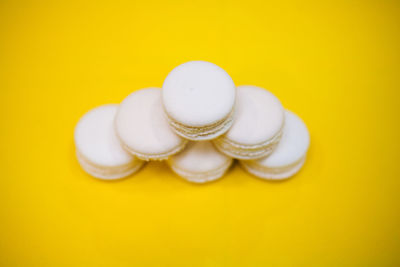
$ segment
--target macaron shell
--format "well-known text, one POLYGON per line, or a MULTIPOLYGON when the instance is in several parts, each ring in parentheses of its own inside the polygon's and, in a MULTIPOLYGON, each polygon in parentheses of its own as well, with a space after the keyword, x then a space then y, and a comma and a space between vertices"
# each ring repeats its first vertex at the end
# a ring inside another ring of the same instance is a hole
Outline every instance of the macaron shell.
POLYGON ((281 130, 280 132, 271 139, 264 143, 259 144, 250 146, 241 145, 234 142, 226 138, 218 138, 212 141, 217 149, 226 155, 233 158, 241 160, 253 160, 266 157, 270 155, 273 151, 279 142, 282 134, 281 130))
POLYGON ((212 124, 225 118, 231 113, 235 103, 236 93, 236 89, 232 79, 223 69, 214 64, 203 61, 191 61, 178 66, 172 70, 164 81, 163 88, 163 103, 166 113, 174 120, 180 123, 191 126, 204 126, 212 124))
POLYGON ((284 110, 280 102, 273 94, 262 88, 254 86, 239 86, 237 89, 237 101, 233 125, 223 137, 243 145, 253 145, 265 142, 277 135, 283 126, 284 120, 284 110))
POLYGON ((186 126, 177 122, 172 120, 168 117, 171 128, 179 135, 186 139, 193 141, 198 141, 211 140, 216 138, 222 135, 227 131, 228 131, 231 126, 233 122, 233 116, 234 112, 232 111, 228 116, 228 117, 223 120, 211 125, 204 127, 194 127, 186 126))
POLYGON ((121 146, 114 129, 114 119, 118 109, 118 105, 111 104, 113 105, 105 105, 91 110, 84 115, 77 124, 74 134, 75 144, 77 148, 83 156, 95 164, 103 166, 114 166, 125 165, 132 161, 134 157, 125 151, 121 146))
POLYGON ((81 153, 77 150, 77 158, 80 165, 84 170, 85 172, 94 177, 103 180, 115 180, 125 178, 140 170, 139 169, 146 163, 145 162, 137 159, 128 164, 115 167, 99 166, 94 164, 83 157, 81 153))
POLYGON ((293 176, 299 172, 303 166, 305 162, 305 157, 302 159, 296 164, 289 169, 286 170, 281 172, 277 172, 275 169, 265 170, 265 168, 256 168, 255 165, 245 163, 247 162, 245 161, 240 161, 241 166, 247 171, 251 174, 257 177, 262 179, 273 180, 282 180, 287 179, 293 176))
POLYGON ((193 142, 189 143, 185 149, 180 153, 171 157, 169 161, 171 164, 177 166, 181 169, 191 173, 203 173, 211 171, 218 169, 223 166, 229 161, 231 161, 231 159, 218 151, 209 141, 202 141, 198 142, 193 142))
POLYGON ((149 156, 154 155, 154 156, 177 152, 183 147, 186 141, 175 133, 170 127, 163 111, 161 100, 161 89, 157 88, 149 88, 136 91, 123 100, 119 108, 115 121, 115 127, 119 137, 122 142, 131 152, 149 156))
POLYGON ((192 172, 181 169, 176 165, 170 165, 171 168, 174 172, 188 181, 194 183, 202 184, 218 180, 218 179, 222 178, 226 171, 228 170, 232 163, 232 159, 231 161, 227 161, 224 165, 222 165, 217 169, 211 171, 199 173, 192 173, 192 172))
POLYGON ((286 110, 285 113, 285 124, 283 130, 283 134, 281 139, 279 143, 273 152, 269 157, 259 160, 259 164, 270 167, 280 167, 288 165, 299 160, 304 157, 308 150, 310 143, 310 136, 307 128, 303 121, 295 114, 293 112, 286 110))

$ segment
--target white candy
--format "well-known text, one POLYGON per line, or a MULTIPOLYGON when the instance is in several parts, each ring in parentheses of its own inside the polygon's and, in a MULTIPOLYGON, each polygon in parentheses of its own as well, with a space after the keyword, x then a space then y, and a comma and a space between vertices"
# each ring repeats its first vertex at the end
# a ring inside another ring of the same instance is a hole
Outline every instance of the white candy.
POLYGON ((83 169, 90 174, 95 177, 103 179, 115 179, 122 178, 138 170, 144 163, 123 150, 115 133, 114 126, 114 118, 117 111, 118 105, 105 105, 94 109, 85 114, 80 120, 76 126, 74 136, 78 159, 83 169))
POLYGON ((141 159, 148 160, 159 160, 166 159, 167 157, 176 153, 183 149, 187 141, 182 138, 173 132, 169 125, 162 108, 161 97, 161 90, 158 88, 149 88, 133 92, 121 103, 115 119, 115 125, 118 136, 123 144, 125 149, 141 159))
POLYGON ((262 159, 251 161, 241 161, 241 164, 251 173, 261 178, 270 179, 283 179, 291 177, 300 170, 304 163, 310 142, 310 138, 309 133, 303 121, 296 115, 289 111, 285 111, 285 123, 282 137, 276 148, 270 156, 262 159))
POLYGON ((253 86, 239 86, 237 89, 237 103, 235 111, 234 121, 231 127, 226 134, 219 137, 214 142, 218 149, 229 156, 240 159, 254 159, 264 157, 270 154, 280 138, 284 120, 284 110, 279 100, 271 93, 259 87, 253 86))
POLYGON ((173 69, 164 81, 162 93, 164 108, 173 128, 177 133, 186 138, 192 140, 205 140, 212 139, 224 133, 231 126, 236 94, 236 87, 229 75, 221 68, 211 63, 202 61, 192 61, 183 64, 173 69))
POLYGON ((104 105, 90 111, 82 117, 75 129, 75 142, 78 161, 84 170, 92 176, 102 179, 116 179, 125 177, 137 171, 144 164, 144 160, 166 160, 172 170, 187 181, 198 183, 204 183, 216 180, 222 177, 232 164, 233 158, 237 158, 246 171, 260 178, 277 180, 289 178, 301 169, 305 161, 310 142, 309 133, 303 121, 292 112, 284 110, 279 100, 271 93, 262 88, 254 86, 240 86, 236 88, 230 76, 222 69, 214 64, 203 61, 191 61, 175 67, 165 79, 162 90, 158 88, 149 88, 136 91, 127 96, 120 105, 104 105))
POLYGON ((221 178, 232 163, 232 159, 219 152, 209 141, 202 141, 198 142, 192 142, 180 153, 171 157, 168 162, 173 171, 183 178, 191 182, 198 183, 203 183, 213 181, 221 178))

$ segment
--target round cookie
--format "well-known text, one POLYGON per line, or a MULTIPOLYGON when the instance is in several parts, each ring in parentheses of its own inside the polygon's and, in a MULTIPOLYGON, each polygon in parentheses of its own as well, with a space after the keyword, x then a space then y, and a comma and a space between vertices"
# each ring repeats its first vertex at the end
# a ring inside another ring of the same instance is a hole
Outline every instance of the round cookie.
POLYGON ((261 158, 270 154, 280 140, 281 135, 284 122, 284 110, 279 100, 273 94, 262 88, 254 86, 239 86, 237 89, 237 101, 234 119, 232 126, 225 134, 213 141, 216 147, 225 154, 234 158, 246 160, 261 158))
POLYGON ((208 141, 202 141, 198 142, 190 142, 182 152, 169 158, 168 163, 173 171, 181 177, 190 182, 197 183, 204 183, 216 180, 221 178, 231 165, 233 160, 221 153, 208 141))
POLYGON ((162 93, 163 105, 170 124, 176 133, 187 139, 196 141, 213 139, 227 131, 232 123, 236 94, 236 88, 230 76, 221 68, 214 64, 203 61, 191 61, 178 66, 173 69, 164 81, 162 93))
POLYGON ((157 88, 148 88, 134 92, 124 99, 120 105, 115 120, 115 126, 117 134, 124 148, 131 153, 141 159, 146 160, 163 160, 183 149, 187 141, 175 133, 169 125, 163 110, 161 100, 161 89, 157 88))
POLYGON ((119 105, 104 105, 87 112, 80 120, 75 129, 74 136, 77 158, 82 168, 89 174, 100 179, 110 180, 122 178, 134 173, 144 164, 144 162, 129 154, 122 148, 114 131, 114 118, 119 105))
POLYGON ((309 146, 310 142, 310 136, 305 124, 299 117, 290 111, 285 111, 285 123, 282 137, 278 145, 271 155, 268 157, 256 160, 246 161, 240 161, 241 165, 250 173, 260 178, 278 180, 289 178, 298 172, 304 164, 309 146))

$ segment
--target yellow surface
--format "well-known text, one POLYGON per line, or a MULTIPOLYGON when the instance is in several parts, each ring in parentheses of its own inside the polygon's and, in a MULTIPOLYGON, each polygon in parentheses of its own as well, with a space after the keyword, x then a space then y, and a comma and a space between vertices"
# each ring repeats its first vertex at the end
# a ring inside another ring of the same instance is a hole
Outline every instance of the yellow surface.
POLYGON ((396 1, 197 1, 75 1, 2 1, 0 5, 0 105, 1 126, 0 231, 0 266, 351 266, 400 266, 399 172, 400 146, 399 142, 400 4, 396 1), (132 91, 149 86, 160 86, 171 68, 186 61, 199 59, 214 62, 228 71, 237 85, 252 84, 267 88, 279 97, 284 105, 301 116, 308 125, 312 140, 308 161, 301 173, 289 181, 279 183, 267 182, 253 178, 236 165, 223 180, 206 186, 191 185, 173 175, 163 163, 151 163, 134 177, 119 182, 104 182, 93 179, 81 170, 74 156, 73 133, 75 124, 86 111, 99 105, 119 102, 132 91))

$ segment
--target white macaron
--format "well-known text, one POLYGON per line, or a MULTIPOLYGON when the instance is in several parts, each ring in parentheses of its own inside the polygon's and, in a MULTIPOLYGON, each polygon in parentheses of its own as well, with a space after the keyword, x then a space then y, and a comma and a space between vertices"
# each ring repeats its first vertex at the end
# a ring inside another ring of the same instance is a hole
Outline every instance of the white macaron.
POLYGON ((74 136, 78 161, 83 169, 89 174, 97 178, 108 180, 123 178, 135 172, 145 163, 126 152, 121 146, 114 130, 114 118, 119 105, 104 105, 90 111, 83 116, 78 123, 75 129, 74 136))
POLYGON ((115 126, 117 134, 124 148, 131 153, 141 159, 146 160, 163 160, 183 149, 187 141, 175 133, 169 125, 162 107, 161 96, 161 89, 157 88, 148 88, 133 92, 127 97, 123 101, 120 105, 115 120, 115 126))
POLYGON ((164 81, 162 93, 163 105, 169 120, 170 124, 176 133, 187 139, 196 141, 213 139, 227 131, 232 123, 236 94, 236 89, 233 81, 229 75, 221 68, 214 64, 203 61, 191 61, 178 66, 172 70, 164 81))
POLYGON ((204 183, 216 180, 222 177, 231 165, 233 160, 218 151, 210 141, 200 141, 198 142, 190 142, 184 150, 178 154, 173 156, 168 159, 168 163, 173 171, 181 177, 190 182, 197 183, 204 183))
POLYGON ((289 178, 298 172, 304 164, 310 143, 310 136, 306 126, 302 120, 296 115, 289 111, 285 111, 285 123, 281 140, 276 148, 270 156, 262 159, 247 161, 240 161, 241 165, 250 173, 260 178, 278 180, 289 178))
POLYGON ((237 89, 237 102, 233 124, 227 133, 213 141, 217 148, 224 153, 234 158, 247 160, 261 158, 270 154, 277 144, 281 136, 284 122, 284 109, 277 97, 268 91, 262 88, 254 86, 239 86, 237 89))

